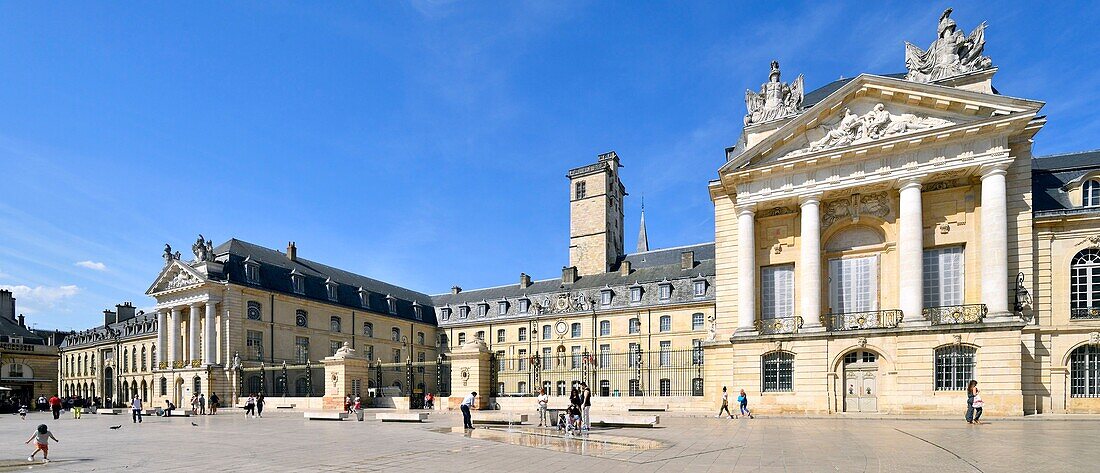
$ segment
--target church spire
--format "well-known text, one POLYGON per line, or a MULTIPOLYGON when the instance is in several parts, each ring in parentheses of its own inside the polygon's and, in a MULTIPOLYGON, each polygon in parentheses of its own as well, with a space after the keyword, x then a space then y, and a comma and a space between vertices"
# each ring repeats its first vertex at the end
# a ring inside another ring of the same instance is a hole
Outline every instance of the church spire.
POLYGON ((648 239, 646 229, 644 211, 644 196, 642 196, 640 228, 638 236, 637 248, 637 252, 645 252, 649 251, 648 239))

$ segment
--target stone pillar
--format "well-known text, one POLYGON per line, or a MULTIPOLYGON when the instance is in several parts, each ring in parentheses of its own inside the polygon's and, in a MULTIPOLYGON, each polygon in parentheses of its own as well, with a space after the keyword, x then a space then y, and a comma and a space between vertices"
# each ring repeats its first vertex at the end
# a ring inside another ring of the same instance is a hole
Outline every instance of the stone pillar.
POLYGON ((474 336, 470 341, 454 349, 451 354, 451 397, 447 398, 446 409, 458 409, 463 398, 471 392, 477 392, 478 396, 476 401, 478 410, 488 405, 489 395, 491 391, 490 383, 491 367, 490 358, 491 354, 485 342, 474 336))
POLYGON ((900 200, 898 246, 899 288, 899 306, 903 313, 903 321, 907 325, 924 323, 923 310, 923 280, 922 276, 923 260, 923 226, 921 184, 917 181, 907 181, 900 186, 900 200))
POLYGON ((155 370, 159 366, 161 362, 166 362, 168 359, 167 333, 168 327, 168 311, 164 310, 158 310, 157 329, 157 334, 156 357, 153 361, 155 370))
POLYGON ((200 321, 199 310, 200 304, 195 303, 190 305, 188 320, 188 348, 187 359, 189 362, 200 359, 199 346, 199 325, 200 321))
POLYGON ((215 303, 208 301, 205 308, 205 317, 203 323, 203 328, 204 332, 203 339, 203 350, 202 357, 204 365, 216 364, 218 361, 215 354, 216 347, 215 340, 215 309, 216 311, 215 303))
POLYGON ((169 323, 169 342, 171 346, 171 354, 169 358, 169 369, 173 368, 176 361, 182 361, 183 357, 183 350, 181 334, 182 309, 179 307, 173 307, 171 310, 171 319, 169 323))
POLYGON ((800 215, 801 219, 800 242, 800 258, 797 266, 802 269, 798 272, 799 286, 800 310, 803 321, 802 331, 818 331, 823 329, 820 319, 822 315, 820 296, 821 292, 821 252, 820 229, 820 195, 813 195, 800 198, 800 215))
MULTIPOLYGON (((360 397, 366 396, 365 390, 372 375, 370 368, 370 361, 360 355, 345 342, 343 347, 335 354, 322 360, 325 368, 324 380, 325 384, 324 395, 322 399, 322 410, 342 411, 344 406, 344 398, 349 394, 353 394, 353 381, 358 379, 361 390, 360 397)), ((361 400, 365 407, 368 403, 365 398, 361 400)), ((405 403, 406 409, 409 403, 405 403)))
POLYGON ((988 307, 988 315, 992 318, 1010 316, 1008 304, 1007 220, 1006 199, 1006 170, 1000 167, 991 167, 983 170, 981 177, 981 253, 980 257, 981 275, 981 301, 988 307))
POLYGON ((754 208, 738 208, 738 327, 735 334, 750 335, 755 333, 756 309, 755 299, 757 291, 756 277, 757 271, 755 258, 756 254, 755 241, 754 208))

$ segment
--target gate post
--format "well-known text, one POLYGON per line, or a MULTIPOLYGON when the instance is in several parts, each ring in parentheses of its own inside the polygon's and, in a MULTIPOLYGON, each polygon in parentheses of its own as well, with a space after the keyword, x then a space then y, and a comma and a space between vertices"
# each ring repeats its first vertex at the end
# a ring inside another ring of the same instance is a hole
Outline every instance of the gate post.
POLYGON ((352 390, 352 381, 369 376, 369 361, 359 355, 346 342, 333 356, 324 358, 323 362, 325 370, 325 388, 322 400, 322 409, 327 410, 343 411, 344 399, 352 390))
POLYGON ((471 392, 477 392, 478 396, 476 400, 479 409, 487 407, 492 390, 491 383, 491 353, 485 343, 476 337, 454 350, 451 355, 451 396, 447 398, 447 409, 456 409, 464 397, 471 392))

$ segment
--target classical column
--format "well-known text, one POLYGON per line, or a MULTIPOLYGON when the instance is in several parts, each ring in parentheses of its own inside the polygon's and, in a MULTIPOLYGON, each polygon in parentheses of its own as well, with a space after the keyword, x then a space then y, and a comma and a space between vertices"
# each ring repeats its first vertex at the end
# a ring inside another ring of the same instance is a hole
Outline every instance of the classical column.
POLYGON ((171 319, 169 322, 169 342, 172 350, 169 359, 169 368, 173 368, 176 361, 182 361, 182 344, 181 333, 182 311, 181 307, 173 307, 171 310, 171 319))
POLYGON ((755 216, 753 208, 742 208, 737 210, 738 220, 738 326, 737 333, 751 333, 755 332, 756 308, 755 299, 757 290, 756 279, 757 268, 755 258, 755 230, 754 220, 755 216))
POLYGON ((153 360, 154 368, 159 367, 160 362, 168 360, 167 351, 167 344, 168 310, 158 310, 157 329, 156 360, 153 360))
POLYGON ((800 282, 799 289, 800 307, 803 320, 803 331, 813 331, 822 329, 820 319, 822 314, 820 298, 821 290, 821 253, 820 230, 820 195, 800 197, 800 203, 801 231, 800 236, 800 259, 798 265, 801 269, 798 273, 800 282))
POLYGON ((195 303, 190 305, 188 324, 188 352, 187 357, 188 361, 198 360, 200 358, 199 347, 200 304, 195 303))
POLYGON ((981 302, 986 304, 990 316, 995 317, 1008 315, 1008 278, 1006 186, 1006 170, 1000 167, 992 167, 983 170, 981 177, 981 254, 980 258, 981 274, 981 302))
POLYGON ((203 338, 203 352, 202 356, 204 364, 208 365, 216 363, 217 359, 215 353, 216 346, 215 343, 215 304, 209 300, 206 305, 205 318, 203 324, 204 333, 203 338))
POLYGON ((923 322, 923 280, 922 276, 923 252, 923 230, 921 184, 917 181, 907 181, 900 186, 900 200, 898 246, 899 286, 899 306, 903 313, 903 321, 907 324, 923 322))

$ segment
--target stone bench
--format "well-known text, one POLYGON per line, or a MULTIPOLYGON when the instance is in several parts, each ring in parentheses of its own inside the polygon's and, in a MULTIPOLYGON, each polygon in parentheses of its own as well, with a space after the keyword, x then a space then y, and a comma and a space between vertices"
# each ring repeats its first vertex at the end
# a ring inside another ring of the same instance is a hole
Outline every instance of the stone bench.
POLYGON ((296 404, 291 404, 287 405, 283 405, 277 406, 274 408, 279 409, 294 409, 296 406, 296 404))
POLYGON ((384 422, 422 422, 427 420, 429 414, 425 412, 389 412, 385 413, 377 413, 374 419, 384 422))
POLYGON ((591 424, 605 426, 628 427, 653 427, 659 424, 659 416, 653 415, 605 415, 601 416, 593 416, 591 420, 591 424))
POLYGON ((114 408, 108 409, 100 408, 98 410, 98 414, 109 415, 115 415, 130 414, 131 410, 130 409, 114 408))
POLYGON ((347 419, 349 415, 345 412, 333 411, 312 411, 304 413, 304 418, 308 420, 330 420, 341 421, 347 419))
POLYGON ((471 417, 472 423, 489 424, 522 424, 528 421, 528 414, 497 412, 478 412, 476 411, 471 413, 471 417))
POLYGON ((663 412, 667 411, 667 406, 640 406, 638 407, 631 407, 626 410, 629 412, 663 412))

